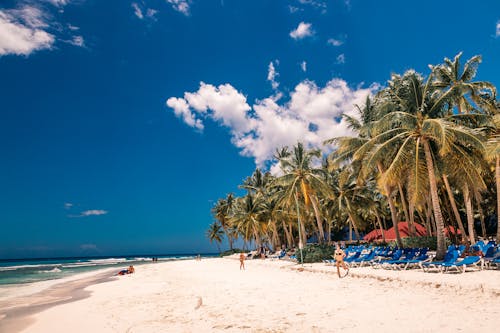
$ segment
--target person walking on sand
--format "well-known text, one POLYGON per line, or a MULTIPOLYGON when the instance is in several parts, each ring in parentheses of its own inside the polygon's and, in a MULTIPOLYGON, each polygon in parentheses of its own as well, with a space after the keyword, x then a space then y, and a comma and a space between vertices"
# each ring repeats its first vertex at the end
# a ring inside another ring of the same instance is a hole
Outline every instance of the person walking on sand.
POLYGON ((245 270, 245 266, 244 264, 245 258, 245 254, 242 252, 241 252, 239 257, 240 265, 240 270, 243 270, 241 269, 245 270))
POLYGON ((349 270, 348 266, 347 265, 344 261, 344 259, 346 256, 345 252, 343 251, 341 247, 337 244, 336 249, 334 253, 334 257, 337 269, 338 276, 341 278, 347 275, 349 270), (340 267, 342 267, 346 271, 345 275, 341 276, 340 267))

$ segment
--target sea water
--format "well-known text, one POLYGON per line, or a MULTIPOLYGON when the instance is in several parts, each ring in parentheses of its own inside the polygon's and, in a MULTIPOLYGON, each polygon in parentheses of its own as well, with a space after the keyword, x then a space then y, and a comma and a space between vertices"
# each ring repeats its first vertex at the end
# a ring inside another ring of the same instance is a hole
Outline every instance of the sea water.
MULTIPOLYGON (((0 285, 7 285, 31 283, 41 281, 58 279, 80 273, 106 268, 116 267, 117 272, 131 265, 135 266, 152 262, 152 258, 158 258, 158 262, 177 260, 193 259, 198 255, 188 254, 186 255, 130 256, 96 257, 58 258, 30 259, 14 260, 0 260, 0 285)), ((202 257, 209 257, 215 255, 207 254, 202 257)))

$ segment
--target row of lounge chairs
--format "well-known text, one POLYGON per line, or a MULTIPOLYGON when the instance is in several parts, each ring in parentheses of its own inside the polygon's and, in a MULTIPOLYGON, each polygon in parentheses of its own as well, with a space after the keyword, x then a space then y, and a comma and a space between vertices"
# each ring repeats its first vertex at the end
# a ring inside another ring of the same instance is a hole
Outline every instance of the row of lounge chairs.
MULTIPOLYGON (((470 255, 460 258, 466 247, 451 245, 448 249, 444 259, 441 261, 432 261, 432 257, 428 252, 428 248, 405 248, 405 249, 385 247, 375 247, 351 246, 345 249, 346 255, 344 261, 352 267, 356 267, 371 266, 375 268, 395 269, 399 270, 413 268, 420 268, 425 272, 437 270, 442 272, 446 272, 455 270, 459 272, 465 272, 467 268, 481 269, 500 266, 500 248, 493 242, 485 243, 480 241, 472 247, 478 247, 485 256, 475 255, 470 255)), ((326 265, 333 265, 336 261, 333 259, 322 260, 326 265)))

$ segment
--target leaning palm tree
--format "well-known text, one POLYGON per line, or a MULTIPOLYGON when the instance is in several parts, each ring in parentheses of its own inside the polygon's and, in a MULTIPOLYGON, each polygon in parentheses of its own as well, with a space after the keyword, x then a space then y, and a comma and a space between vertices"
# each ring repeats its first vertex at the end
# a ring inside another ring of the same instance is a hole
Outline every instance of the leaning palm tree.
POLYGON ((211 243, 215 241, 218 249, 219 253, 221 252, 220 248, 220 244, 221 244, 223 238, 224 232, 221 225, 217 222, 213 222, 209 227, 206 234, 210 242, 211 243))
POLYGON ((378 134, 366 144, 365 151, 370 150, 367 165, 374 165, 381 160, 388 161, 387 168, 378 183, 394 186, 402 179, 408 179, 408 190, 411 194, 410 199, 414 202, 422 202, 426 193, 430 193, 436 227, 437 245, 437 258, 442 259, 446 251, 444 232, 444 222, 439 200, 437 183, 440 175, 436 161, 444 162, 450 156, 460 157, 468 162, 467 152, 482 152, 484 147, 478 132, 473 129, 458 125, 446 119, 438 117, 447 101, 430 86, 430 77, 425 84, 420 76, 413 72, 407 72, 401 79, 401 84, 393 94, 400 99, 396 102, 399 109, 408 111, 394 111, 381 118, 377 125, 378 134))

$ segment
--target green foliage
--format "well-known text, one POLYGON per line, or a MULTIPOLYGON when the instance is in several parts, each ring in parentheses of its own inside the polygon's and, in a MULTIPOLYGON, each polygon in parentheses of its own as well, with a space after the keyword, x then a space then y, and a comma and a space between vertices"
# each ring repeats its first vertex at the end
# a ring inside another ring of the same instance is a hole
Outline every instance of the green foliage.
MULTIPOLYGON (((421 248, 426 247, 430 249, 431 250, 436 250, 436 246, 437 244, 436 236, 427 236, 423 237, 410 237, 404 238, 402 239, 403 247, 408 248, 421 248)), ((398 246, 394 240, 393 242, 389 243, 389 246, 398 246)), ((447 246, 451 244, 451 243, 448 238, 447 240, 446 238, 446 244, 447 246)))
POLYGON ((247 251, 240 249, 232 249, 231 251, 231 249, 220 253, 220 257, 228 256, 236 253, 246 253, 247 251))
MULTIPOLYGON (((308 263, 321 262, 325 259, 331 259, 335 249, 335 247, 331 245, 321 244, 311 244, 305 246, 303 250, 303 257, 304 263, 308 263)), ((300 262, 300 252, 296 251, 297 260, 300 262)))

